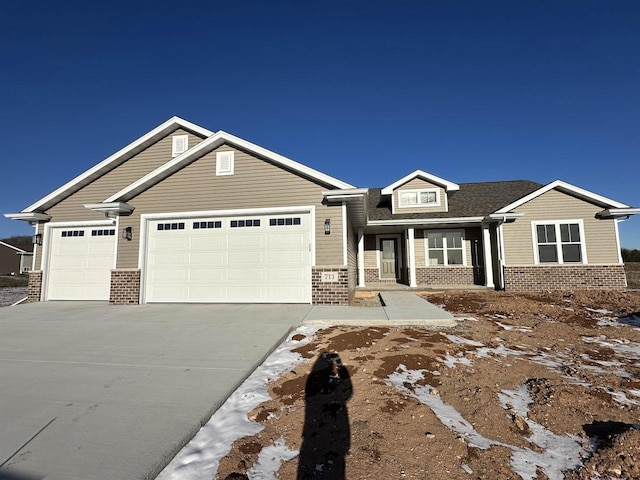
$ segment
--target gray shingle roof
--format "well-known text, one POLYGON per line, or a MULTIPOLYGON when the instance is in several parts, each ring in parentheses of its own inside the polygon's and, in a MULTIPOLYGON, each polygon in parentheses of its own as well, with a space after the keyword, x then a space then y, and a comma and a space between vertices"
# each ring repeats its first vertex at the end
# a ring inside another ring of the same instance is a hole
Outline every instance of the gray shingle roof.
POLYGON ((526 180, 516 180, 514 181, 505 181, 474 183, 462 183, 459 190, 448 194, 449 211, 436 213, 411 213, 391 214, 390 196, 382 197, 380 188, 369 188, 369 220, 414 219, 471 217, 485 216, 535 191, 544 185, 526 180))

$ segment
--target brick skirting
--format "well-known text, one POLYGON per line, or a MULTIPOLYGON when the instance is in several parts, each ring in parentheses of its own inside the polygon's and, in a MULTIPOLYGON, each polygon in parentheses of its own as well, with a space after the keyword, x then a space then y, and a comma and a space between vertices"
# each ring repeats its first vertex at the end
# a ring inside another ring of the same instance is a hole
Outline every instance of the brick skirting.
POLYGON ((42 282, 42 271, 31 271, 28 273, 28 277, 27 298, 26 303, 37 302, 41 300, 42 282))
POLYGON ((485 285, 484 267, 462 266, 449 267, 443 266, 436 266, 438 267, 416 268, 416 281, 418 285, 430 284, 437 285, 485 285))
POLYGON ((617 290, 626 288, 626 279, 623 265, 546 265, 539 266, 505 267, 505 290, 518 291, 562 290, 566 289, 583 290, 589 290, 610 289, 617 290))
POLYGON ((312 269, 312 304, 349 305, 350 299, 354 292, 349 290, 348 273, 347 267, 317 267, 312 269), (322 272, 332 272, 337 273, 337 281, 333 282, 322 282, 322 272))
POLYGON ((136 269, 123 269, 119 270, 111 270, 111 275, 110 298, 109 303, 114 305, 139 304, 140 286, 140 270, 136 269))

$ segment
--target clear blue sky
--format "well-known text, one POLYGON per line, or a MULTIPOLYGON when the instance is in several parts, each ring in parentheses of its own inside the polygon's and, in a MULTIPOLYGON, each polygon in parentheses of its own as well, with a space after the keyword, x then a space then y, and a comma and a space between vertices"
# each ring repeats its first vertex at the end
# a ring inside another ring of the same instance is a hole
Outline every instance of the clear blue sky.
MULTIPOLYGON (((175 114, 213 130, 225 130, 360 187, 384 186, 418 168, 456 182, 528 179, 546 183, 558 178, 633 206, 640 206, 640 3, 636 1, 461 1, 335 1, 309 2, 255 1, 149 2, 35 1, 4 2, 0 15, 2 171, 0 206, 2 213, 19 211, 175 114)), ((640 248, 640 217, 621 224, 622 247, 640 248)), ((33 233, 28 224, 0 219, 0 237, 33 233)))

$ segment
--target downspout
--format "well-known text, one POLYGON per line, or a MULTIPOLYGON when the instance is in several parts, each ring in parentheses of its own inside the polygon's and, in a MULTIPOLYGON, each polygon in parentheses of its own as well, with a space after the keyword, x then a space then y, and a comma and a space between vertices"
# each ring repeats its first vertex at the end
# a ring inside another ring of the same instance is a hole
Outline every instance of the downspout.
POLYGON ((496 227, 497 243, 498 252, 499 276, 499 289, 504 291, 506 288, 505 281, 505 277, 504 270, 505 272, 504 249, 504 240, 503 235, 502 226, 506 221, 506 216, 502 216, 502 220, 499 220, 496 227))

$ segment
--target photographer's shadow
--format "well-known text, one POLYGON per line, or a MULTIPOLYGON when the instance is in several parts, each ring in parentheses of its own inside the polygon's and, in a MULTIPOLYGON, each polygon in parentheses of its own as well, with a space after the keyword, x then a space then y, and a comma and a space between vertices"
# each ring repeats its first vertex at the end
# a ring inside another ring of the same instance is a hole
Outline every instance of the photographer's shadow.
POLYGON ((343 365, 338 354, 325 352, 318 357, 307 380, 305 391, 305 419, 302 436, 303 440, 299 456, 297 480, 318 479, 345 480, 345 457, 350 447, 350 427, 346 403, 352 395, 352 385, 348 371, 343 365))

